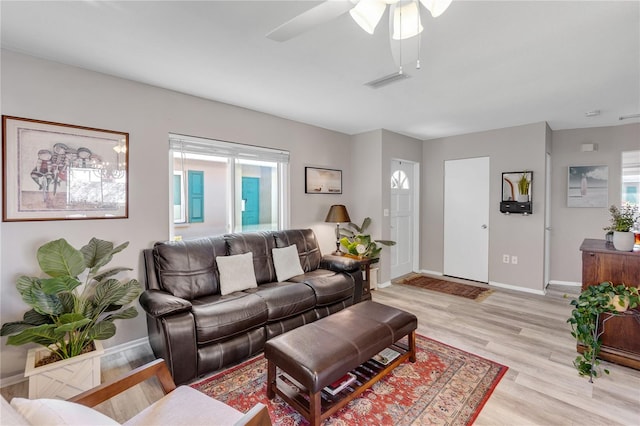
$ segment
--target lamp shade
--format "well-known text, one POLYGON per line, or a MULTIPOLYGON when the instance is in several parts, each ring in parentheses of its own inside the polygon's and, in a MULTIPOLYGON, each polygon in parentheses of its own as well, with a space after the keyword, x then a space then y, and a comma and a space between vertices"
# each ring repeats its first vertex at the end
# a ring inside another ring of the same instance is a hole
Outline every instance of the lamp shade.
POLYGON ((343 205, 332 205, 326 217, 325 222, 338 223, 344 223, 351 222, 349 215, 345 206, 343 205))
POLYGON ((375 29, 381 18, 386 8, 386 3, 382 0, 360 0, 355 7, 351 9, 350 14, 356 23, 363 29, 370 34, 373 34, 375 29))
POLYGON ((404 5, 400 5, 396 4, 393 10, 393 33, 392 38, 395 40, 402 40, 413 37, 419 34, 424 30, 420 20, 420 13, 417 3, 412 2, 404 5))
POLYGON ((452 0, 420 0, 423 5, 429 10, 434 18, 440 16, 449 6, 452 2, 452 0))

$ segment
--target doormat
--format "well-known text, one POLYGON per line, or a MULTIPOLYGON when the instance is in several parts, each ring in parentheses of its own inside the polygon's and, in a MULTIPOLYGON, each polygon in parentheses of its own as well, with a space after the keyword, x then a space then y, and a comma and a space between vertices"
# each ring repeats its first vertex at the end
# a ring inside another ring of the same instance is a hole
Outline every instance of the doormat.
MULTIPOLYGON (((404 362, 324 422, 324 426, 351 425, 471 425, 506 372, 508 367, 417 334, 416 335, 416 363, 404 362)), ((262 354, 248 361, 190 386, 245 413, 258 402, 267 405, 273 425, 308 425, 307 420, 278 396, 271 400, 266 397, 267 362, 262 354)))
POLYGON ((414 273, 393 281, 394 284, 401 284, 413 286, 442 293, 463 297, 480 302, 493 293, 493 290, 488 288, 448 281, 430 277, 422 274, 416 274, 414 273))

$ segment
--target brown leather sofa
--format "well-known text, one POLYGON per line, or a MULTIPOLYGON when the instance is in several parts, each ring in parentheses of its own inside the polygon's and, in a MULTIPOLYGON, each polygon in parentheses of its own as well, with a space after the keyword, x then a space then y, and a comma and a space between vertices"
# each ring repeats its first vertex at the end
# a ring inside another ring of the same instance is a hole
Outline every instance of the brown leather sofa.
POLYGON ((175 382, 181 384, 240 361, 262 351, 266 340, 300 326, 331 314, 360 301, 362 296, 362 275, 359 262, 350 258, 330 255, 322 256, 314 232, 309 229, 251 233, 242 233, 178 242, 160 242, 143 251, 146 275, 146 289, 138 299, 146 313, 150 344, 156 356, 165 359, 175 382), (242 254, 252 252, 257 287, 221 295, 220 274, 215 257, 242 254), (283 282, 278 282, 271 249, 288 247, 296 244, 298 256, 304 274, 295 276, 283 282))

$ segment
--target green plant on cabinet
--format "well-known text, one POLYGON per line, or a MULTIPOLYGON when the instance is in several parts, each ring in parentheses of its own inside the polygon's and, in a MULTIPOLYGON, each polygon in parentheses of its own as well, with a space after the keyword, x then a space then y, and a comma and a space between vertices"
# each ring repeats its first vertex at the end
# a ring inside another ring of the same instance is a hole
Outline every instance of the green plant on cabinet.
MULTIPOLYGON (((598 369, 600 362, 598 358, 602 343, 601 338, 603 331, 599 322, 601 314, 619 314, 636 308, 640 303, 638 288, 627 286, 623 284, 615 285, 610 282, 604 282, 598 285, 590 286, 583 290, 577 299, 572 300, 570 304, 574 307, 571 316, 567 321, 571 326, 571 333, 578 343, 584 346, 583 352, 576 357, 573 363, 580 376, 588 376, 590 380, 601 375, 598 369)), ((604 374, 609 374, 608 370, 604 369, 604 374)))

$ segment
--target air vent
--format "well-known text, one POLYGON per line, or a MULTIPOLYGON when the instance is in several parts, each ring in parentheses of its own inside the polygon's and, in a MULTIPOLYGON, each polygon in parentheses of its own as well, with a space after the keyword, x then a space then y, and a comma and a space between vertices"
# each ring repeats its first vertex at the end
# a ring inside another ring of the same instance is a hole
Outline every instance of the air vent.
POLYGON ((384 76, 375 80, 365 83, 365 85, 375 89, 385 86, 392 83, 406 79, 410 77, 407 73, 401 73, 397 72, 389 75, 384 76))

